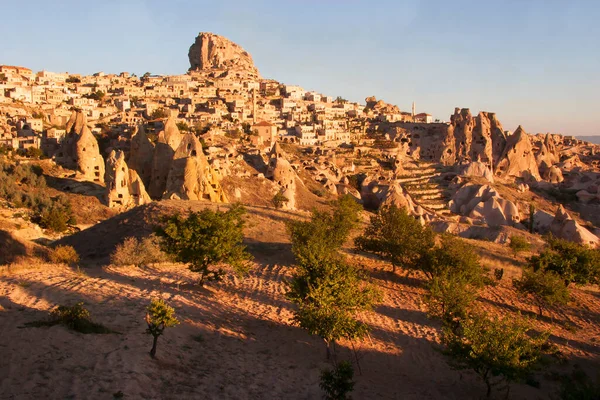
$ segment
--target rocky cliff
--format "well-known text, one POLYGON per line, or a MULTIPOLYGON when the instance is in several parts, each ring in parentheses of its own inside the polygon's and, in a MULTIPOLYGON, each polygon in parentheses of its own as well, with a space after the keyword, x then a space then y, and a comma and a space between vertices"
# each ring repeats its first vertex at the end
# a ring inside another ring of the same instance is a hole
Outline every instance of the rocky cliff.
POLYGON ((238 70, 258 76, 259 74, 258 70, 255 66, 250 54, 241 47, 224 37, 206 32, 201 32, 196 38, 189 50, 188 55, 190 63, 190 70, 206 70, 217 69, 238 70))

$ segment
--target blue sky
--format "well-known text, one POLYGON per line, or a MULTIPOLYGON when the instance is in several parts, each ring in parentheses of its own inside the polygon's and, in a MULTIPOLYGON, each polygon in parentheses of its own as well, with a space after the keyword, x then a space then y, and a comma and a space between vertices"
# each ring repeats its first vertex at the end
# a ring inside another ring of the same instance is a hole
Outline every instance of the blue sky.
POLYGON ((6 17, 0 25, 0 64, 22 65, 32 69, 89 74, 96 71, 175 74, 185 72, 189 66, 187 52, 199 31, 210 31, 227 37, 247 49, 264 77, 356 101, 372 95, 398 105, 403 110, 409 110, 414 100, 418 111, 432 113, 434 117, 447 120, 455 107, 469 107, 472 112, 495 111, 506 129, 513 130, 520 124, 529 132, 552 132, 577 135, 600 134, 600 2, 593 0, 481 0, 477 1, 407 0, 356 1, 352 0, 254 1, 145 1, 141 0, 87 1, 32 1, 23 0, 2 3, 2 14, 6 17))

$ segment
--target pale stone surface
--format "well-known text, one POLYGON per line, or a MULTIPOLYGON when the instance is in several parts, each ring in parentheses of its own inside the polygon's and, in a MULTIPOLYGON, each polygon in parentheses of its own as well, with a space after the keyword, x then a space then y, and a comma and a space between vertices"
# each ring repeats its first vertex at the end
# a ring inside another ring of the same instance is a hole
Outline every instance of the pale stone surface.
POLYGON ((152 161, 152 167, 151 180, 148 191, 151 198, 156 199, 162 198, 166 188, 167 180, 174 154, 182 140, 182 136, 173 118, 169 118, 165 124, 165 129, 159 133, 152 161))
POLYGON ((491 183, 495 182, 494 181, 494 177, 493 173, 489 167, 485 163, 481 162, 471 162, 465 166, 461 175, 469 177, 482 177, 491 183))
POLYGON ((205 199, 215 202, 227 202, 227 199, 220 185, 219 181, 212 170, 202 150, 201 144, 194 134, 189 133, 184 136, 179 145, 173 157, 166 184, 166 191, 163 197, 166 199, 173 199, 194 200, 205 199))
POLYGON ((520 125, 515 132, 507 138, 507 143, 496 169, 496 174, 503 177, 511 177, 529 179, 537 181, 541 180, 531 141, 526 133, 520 125))
POLYGON ((293 168, 287 159, 285 154, 280 145, 276 142, 271 151, 265 177, 275 182, 280 188, 280 192, 289 200, 284 204, 284 208, 291 209, 295 209, 296 205, 296 186, 299 179, 293 168))

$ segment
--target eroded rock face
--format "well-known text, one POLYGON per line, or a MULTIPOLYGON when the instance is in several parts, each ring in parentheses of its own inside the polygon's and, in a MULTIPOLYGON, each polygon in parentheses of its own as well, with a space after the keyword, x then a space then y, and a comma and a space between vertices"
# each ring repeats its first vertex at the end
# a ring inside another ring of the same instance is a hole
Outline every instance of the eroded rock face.
POLYGON ((495 171, 497 175, 505 177, 518 177, 526 179, 532 179, 537 181, 541 180, 531 141, 526 133, 520 125, 515 132, 507 138, 506 146, 495 171))
POLYGON ((454 115, 451 116, 451 126, 449 132, 453 137, 454 141, 454 149, 450 148, 448 150, 454 150, 455 160, 459 162, 470 161, 480 161, 492 167, 499 161, 506 144, 506 139, 502 126, 496 117, 495 113, 481 112, 474 119, 471 114, 470 110, 466 108, 460 109, 456 107, 454 115))
POLYGON ((135 170, 142 180, 145 186, 149 185, 152 173, 152 162, 154 154, 154 145, 150 142, 142 125, 135 129, 131 139, 129 159, 128 164, 130 169, 135 170))
POLYGON ((189 50, 188 55, 190 63, 190 70, 232 69, 242 70, 255 75, 259 77, 259 73, 253 62, 251 55, 240 46, 221 36, 206 32, 201 32, 196 38, 189 50))
POLYGON ((152 161, 151 181, 148 187, 148 191, 151 198, 156 199, 162 198, 167 186, 167 180, 174 154, 182 140, 183 137, 179 131, 173 118, 169 118, 165 124, 165 129, 158 134, 157 141, 152 161))
POLYGON ((550 231, 555 237, 560 238, 578 243, 596 247, 600 244, 600 239, 588 230, 577 223, 566 211, 562 205, 559 205, 555 216, 550 226, 550 231))
POLYGON ((204 199, 221 203, 227 202, 227 199, 220 185, 218 178, 210 166, 202 150, 201 144, 195 135, 190 133, 185 135, 181 141, 174 155, 168 176, 166 186, 166 191, 163 197, 167 199, 172 199, 195 200, 204 199))
POLYGON ((104 181, 104 160, 100 153, 98 142, 87 126, 84 126, 80 135, 75 144, 76 161, 78 171, 82 173, 84 177, 88 180, 100 183, 104 181))
POLYGON ((151 200, 146 191, 143 183, 136 171, 128 168, 123 151, 113 151, 110 154, 106 161, 106 171, 105 175, 106 191, 106 196, 105 200, 107 205, 112 208, 127 208, 149 203, 151 200))
POLYGON ((104 160, 100 154, 98 142, 91 132, 87 125, 87 119, 84 113, 78 110, 74 110, 67 124, 67 134, 55 156, 55 159, 57 163, 67 168, 75 169, 82 175, 85 180, 100 183, 104 182, 104 160))
POLYGON ((271 152, 265 177, 275 182, 281 188, 280 192, 286 197, 288 201, 284 203, 284 208, 291 209, 295 209, 296 201, 296 186, 299 179, 293 168, 287 159, 285 154, 278 143, 276 142, 271 152))

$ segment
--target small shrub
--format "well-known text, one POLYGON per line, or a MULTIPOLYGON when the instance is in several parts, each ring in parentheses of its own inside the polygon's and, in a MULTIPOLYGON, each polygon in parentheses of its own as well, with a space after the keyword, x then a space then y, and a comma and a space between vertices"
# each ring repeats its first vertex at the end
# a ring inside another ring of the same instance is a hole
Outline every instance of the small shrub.
POLYGON ((519 253, 530 250, 531 246, 531 244, 524 237, 520 236, 512 235, 514 236, 510 236, 509 240, 510 240, 509 246, 515 256, 519 253))
POLYGON ((288 204, 289 199, 282 194, 284 193, 278 192, 272 199, 272 203, 275 208, 278 209, 282 208, 287 202, 288 204))
POLYGON ((49 319, 45 321, 38 321, 27 323, 24 326, 31 327, 51 326, 61 324, 72 330, 85 334, 101 334, 118 333, 107 328, 100 324, 95 323, 91 320, 91 316, 88 310, 84 307, 82 301, 72 306, 68 306, 60 305, 51 311, 49 319))
POLYGON ((494 277, 496 280, 497 281, 501 281, 503 277, 504 273, 504 268, 495 268, 494 271, 494 277))
POLYGON ((148 327, 146 333, 153 336, 153 346, 150 352, 151 357, 155 358, 158 337, 163 334, 163 333, 166 328, 176 326, 179 322, 175 315, 174 309, 167 304, 163 299, 157 298, 152 300, 147 309, 147 313, 145 319, 148 327))
POLYGON ((353 381, 354 371, 351 363, 347 361, 342 361, 332 370, 323 370, 321 373, 319 386, 325 393, 324 398, 328 400, 344 400, 349 398, 348 395, 354 388, 355 382, 353 381))
POLYGON ((71 266, 75 265, 81 260, 77 252, 72 246, 66 245, 59 245, 50 253, 50 258, 53 263, 62 264, 67 264, 71 266))
POLYGON ((138 267, 154 263, 166 262, 168 259, 167 255, 161 251, 158 239, 155 235, 151 235, 140 240, 140 239, 133 237, 126 237, 122 244, 118 244, 110 259, 113 265, 122 266, 134 265, 138 267))

